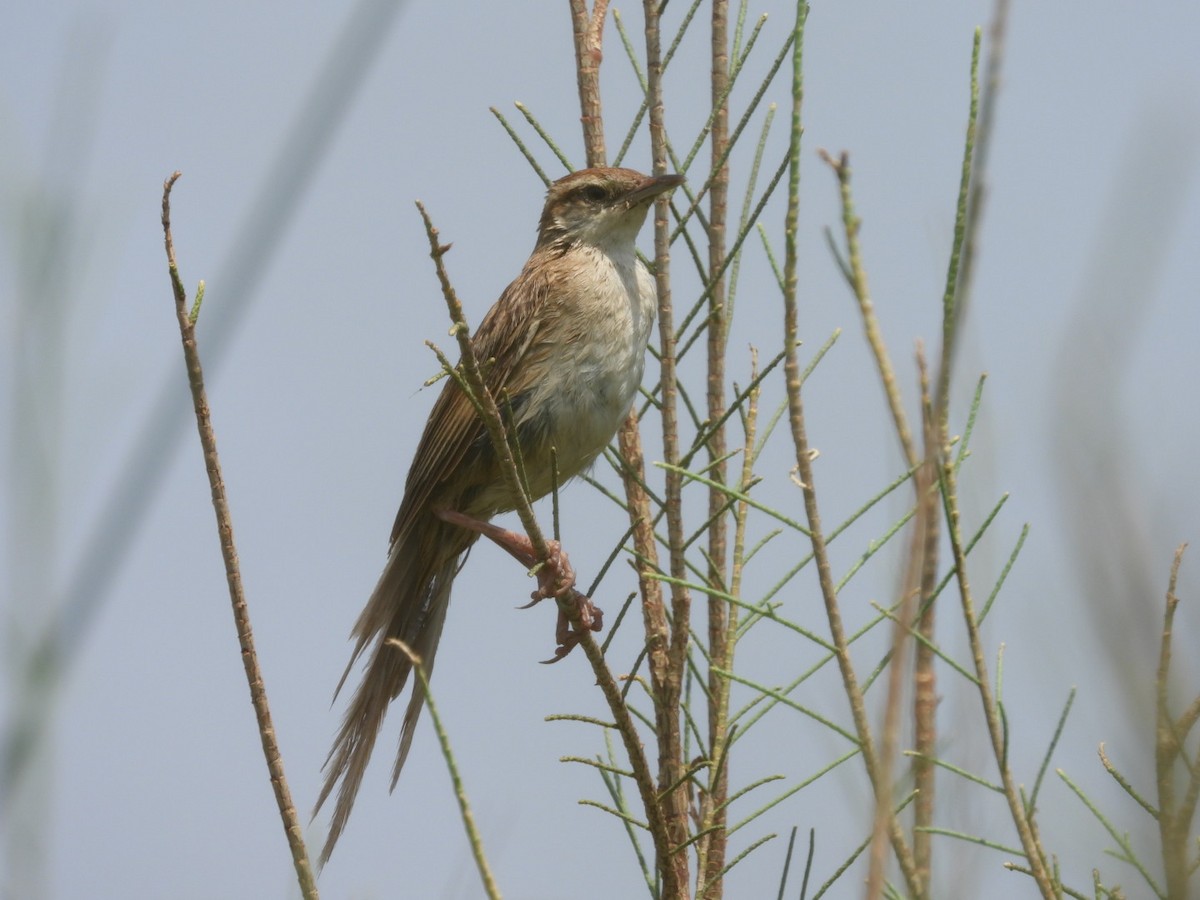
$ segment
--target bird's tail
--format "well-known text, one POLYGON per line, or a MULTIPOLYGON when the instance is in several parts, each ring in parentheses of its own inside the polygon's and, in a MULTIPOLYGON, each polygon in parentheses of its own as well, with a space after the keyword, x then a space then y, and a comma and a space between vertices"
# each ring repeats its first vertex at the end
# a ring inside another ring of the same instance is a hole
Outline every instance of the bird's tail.
MULTIPOLYGON (((449 603, 452 583, 462 563, 462 554, 470 545, 462 531, 437 523, 416 538, 403 538, 394 546, 377 586, 353 629, 357 644, 336 691, 340 691, 361 652, 373 643, 362 678, 350 702, 323 769, 326 778, 313 811, 314 818, 336 786, 339 790, 329 832, 318 865, 325 866, 346 824, 389 704, 403 691, 413 666, 406 653, 391 641, 399 638, 419 658, 427 675, 432 673, 435 655, 449 603), (429 552, 441 538, 442 553, 429 552), (460 547, 447 557, 445 547, 460 547)), ((426 696, 417 682, 405 712, 391 784, 394 788, 409 751, 415 727, 426 696)))

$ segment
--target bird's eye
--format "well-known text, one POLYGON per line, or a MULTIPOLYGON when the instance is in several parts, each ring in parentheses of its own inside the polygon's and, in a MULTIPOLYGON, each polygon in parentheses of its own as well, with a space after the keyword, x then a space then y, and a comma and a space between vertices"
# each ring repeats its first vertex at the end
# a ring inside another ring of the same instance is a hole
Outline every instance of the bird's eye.
POLYGON ((588 185, 582 189, 581 196, 590 203, 600 203, 605 201, 608 196, 604 188, 598 185, 588 185))

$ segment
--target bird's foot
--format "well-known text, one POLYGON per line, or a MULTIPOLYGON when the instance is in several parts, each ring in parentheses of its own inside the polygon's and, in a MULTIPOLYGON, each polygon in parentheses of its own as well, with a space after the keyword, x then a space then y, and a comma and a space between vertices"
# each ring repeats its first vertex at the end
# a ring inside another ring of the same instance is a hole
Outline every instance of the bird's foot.
POLYGON ((539 585, 531 595, 531 601, 520 608, 528 608, 547 598, 554 598, 558 604, 558 617, 556 625, 556 648, 554 657, 543 662, 552 663, 564 658, 581 640, 586 631, 598 632, 602 630, 603 612, 586 596, 574 588, 576 577, 567 555, 558 541, 546 541, 548 556, 540 560, 527 536, 465 515, 452 510, 442 510, 435 513, 442 520, 476 532, 490 539, 534 573, 539 585), (568 603, 574 605, 582 631, 574 630, 565 608, 568 603))
MULTIPOLYGON (((567 556, 558 541, 547 541, 549 555, 537 568, 538 589, 531 594, 531 601, 524 608, 534 605, 547 598, 555 598, 558 607, 555 637, 557 646, 553 657, 542 662, 547 665, 561 660, 580 642, 587 631, 600 632, 603 626, 603 613, 589 598, 575 588, 576 576, 567 556), (568 609, 570 605, 574 607, 581 630, 575 630, 568 609)), ((528 543, 528 539, 523 535, 515 536, 528 543)))
POLYGON ((580 643, 587 631, 600 632, 603 627, 603 611, 594 605, 589 597, 572 588, 567 596, 557 597, 559 603, 556 631, 557 644, 553 658, 541 661, 545 664, 552 664, 567 656, 576 645, 580 643), (580 631, 574 630, 564 605, 575 603, 580 623, 584 628, 580 631))

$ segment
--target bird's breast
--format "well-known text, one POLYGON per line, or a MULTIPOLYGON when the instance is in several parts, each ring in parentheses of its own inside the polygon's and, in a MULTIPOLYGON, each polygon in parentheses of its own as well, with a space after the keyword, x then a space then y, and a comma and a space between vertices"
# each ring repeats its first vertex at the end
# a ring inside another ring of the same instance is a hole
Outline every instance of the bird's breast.
MULTIPOLYGON (((531 418, 529 431, 539 432, 556 448, 561 481, 585 470, 612 439, 630 408, 642 379, 645 353, 656 312, 656 293, 651 275, 637 259, 632 244, 624 254, 583 247, 571 253, 556 303, 554 326, 545 329, 545 375, 526 407, 531 418)), ((535 493, 549 492, 550 483, 536 488, 535 493)))

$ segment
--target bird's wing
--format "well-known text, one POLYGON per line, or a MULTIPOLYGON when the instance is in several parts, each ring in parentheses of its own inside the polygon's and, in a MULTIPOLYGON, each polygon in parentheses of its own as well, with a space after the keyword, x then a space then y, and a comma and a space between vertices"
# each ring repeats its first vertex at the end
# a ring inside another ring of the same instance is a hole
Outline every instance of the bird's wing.
MULTIPOLYGON (((489 391, 497 399, 505 389, 514 398, 525 389, 529 374, 539 369, 534 358, 546 351, 538 340, 543 332, 546 318, 558 314, 554 298, 558 291, 557 267, 545 263, 534 265, 532 259, 517 279, 509 285, 486 315, 472 339, 472 345, 489 391)), ((395 543, 405 530, 413 526, 435 490, 462 464, 469 449, 480 440, 486 440, 486 430, 472 403, 453 378, 448 379, 434 405, 410 467, 405 494, 392 531, 391 544, 395 543)))

